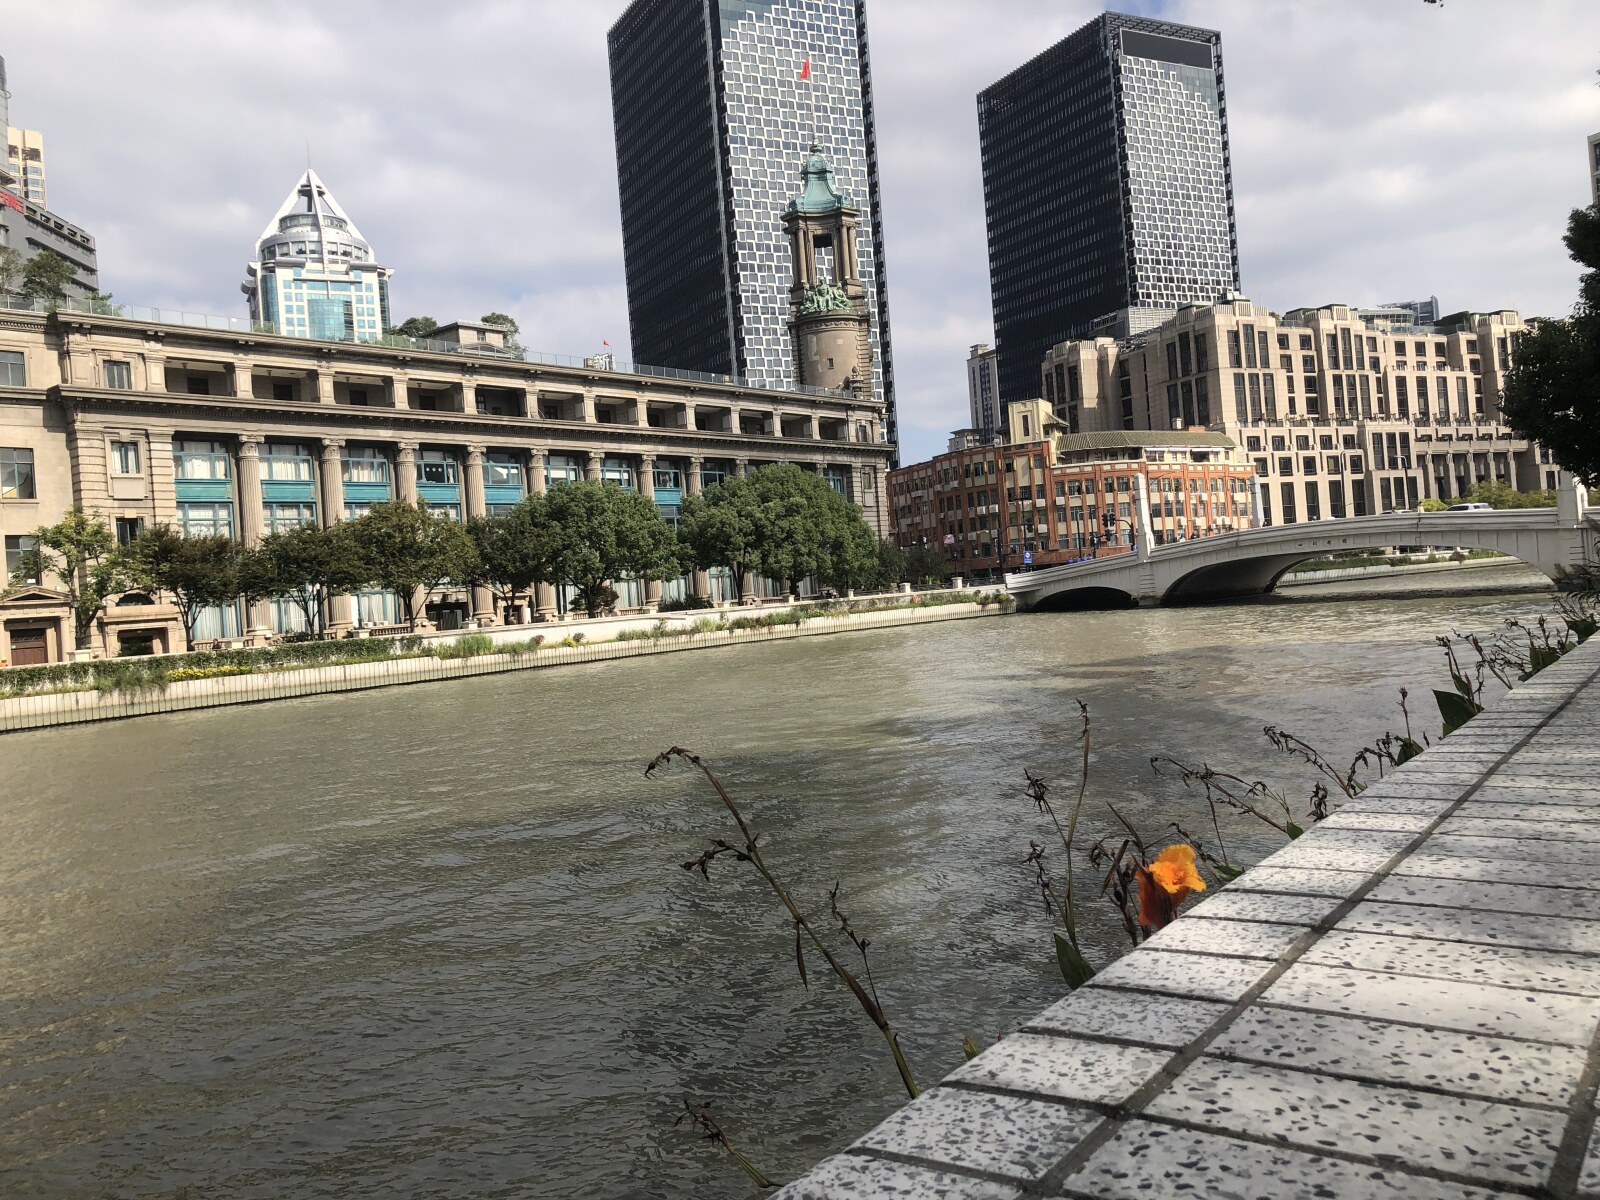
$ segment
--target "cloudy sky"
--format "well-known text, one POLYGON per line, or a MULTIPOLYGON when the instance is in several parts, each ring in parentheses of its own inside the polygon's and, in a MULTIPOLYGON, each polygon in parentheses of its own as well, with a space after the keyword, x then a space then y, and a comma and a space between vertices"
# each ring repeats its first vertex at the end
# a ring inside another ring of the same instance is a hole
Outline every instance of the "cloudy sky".
MULTIPOLYGON (((8 62, 12 123, 45 133, 51 207, 98 237, 103 285, 124 302, 243 314, 239 285, 252 243, 305 164, 308 141, 314 165, 395 274, 395 316, 474 317, 495 309, 516 315, 530 346, 570 354, 628 342, 604 35, 626 0, 71 0, 0 0, 0 52, 8 62)), ((1577 0, 1138 0, 1120 8, 1222 30, 1244 290, 1275 309, 1337 301, 1367 303, 1437 294, 1447 309, 1511 307, 1534 315, 1566 312, 1577 277, 1559 242, 1568 210, 1589 201, 1584 138, 1600 127, 1600 2, 1577 0)), ((1101 11, 1095 0, 870 0, 870 18, 901 433, 908 462, 941 449, 947 430, 965 423, 964 361, 969 343, 992 338, 974 94, 1101 11)))

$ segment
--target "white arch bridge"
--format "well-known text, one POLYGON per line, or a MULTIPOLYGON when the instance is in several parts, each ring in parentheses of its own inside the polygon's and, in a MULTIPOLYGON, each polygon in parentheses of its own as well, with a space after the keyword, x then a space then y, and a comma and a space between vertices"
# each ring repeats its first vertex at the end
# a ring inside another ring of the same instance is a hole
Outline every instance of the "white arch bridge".
POLYGON ((1271 592, 1292 565, 1314 557, 1393 546, 1461 547, 1502 552, 1539 569, 1559 584, 1575 573, 1600 568, 1600 510, 1586 508, 1583 490, 1564 474, 1556 508, 1395 514, 1272 526, 1152 547, 1148 523, 1142 520, 1137 552, 1006 575, 1006 584, 1021 610, 1150 606, 1227 600, 1271 592))

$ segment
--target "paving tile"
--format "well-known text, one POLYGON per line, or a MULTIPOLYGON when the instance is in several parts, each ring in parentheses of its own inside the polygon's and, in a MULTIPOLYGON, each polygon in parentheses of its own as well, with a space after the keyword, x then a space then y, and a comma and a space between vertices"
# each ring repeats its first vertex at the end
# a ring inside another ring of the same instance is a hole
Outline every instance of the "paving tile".
POLYGON ((1572 822, 1600 824, 1600 800, 1592 804, 1570 804, 1535 802, 1520 799, 1508 800, 1497 797, 1488 800, 1472 799, 1461 804, 1455 814, 1465 817, 1477 817, 1503 820, 1572 822))
POLYGON ((1128 1122, 1065 1181, 1072 1192, 1115 1200, 1163 1200, 1180 1197, 1222 1200, 1493 1200, 1509 1193, 1411 1175, 1391 1166, 1366 1166, 1318 1156, 1283 1147, 1271 1147, 1208 1133, 1137 1120, 1128 1122))
POLYGON ((1533 822, 1501 819, 1474 811, 1470 814, 1458 813, 1445 818, 1439 829, 1440 836, 1492 837, 1543 840, 1563 840, 1591 844, 1590 853, 1600 860, 1600 826, 1593 823, 1563 821, 1550 817, 1533 822))
POLYGON ((1145 944, 1152 949, 1276 959, 1306 932, 1303 926, 1231 920, 1210 920, 1195 916, 1186 916, 1151 936, 1145 944))
POLYGON ((1402 859, 1393 872, 1393 876, 1410 877, 1414 876, 1502 883, 1521 886, 1557 885, 1568 890, 1600 891, 1600 873, 1591 874, 1574 868, 1570 863, 1557 870, 1539 860, 1470 857, 1433 853, 1426 847, 1402 859))
POLYGON ((1458 797, 1467 785, 1407 779, 1403 776, 1392 776, 1379 784, 1373 785, 1374 789, 1381 786, 1383 795, 1398 798, 1433 799, 1450 800, 1458 797))
POLYGON ((1274 964, 1268 960, 1219 957, 1140 948, 1099 972, 1085 987, 1127 987, 1231 1002, 1243 996, 1274 964))
POLYGON ((1586 1198, 1600 1196, 1600 1123, 1597 1123, 1589 1138, 1577 1185, 1580 1196, 1586 1198))
POLYGON ((1445 811, 1454 803, 1454 799, 1435 799, 1387 795, 1383 790, 1384 785, 1380 783, 1373 785, 1356 797, 1340 802, 1338 813, 1355 812, 1371 812, 1435 816, 1445 811))
POLYGON ((1600 804, 1600 787, 1551 789, 1534 782, 1522 781, 1512 783, 1493 778, 1490 782, 1473 794, 1472 800, 1489 801, 1505 801, 1530 804, 1546 803, 1551 804, 1600 804))
POLYGON ((1312 926, 1326 917, 1339 905, 1340 897, 1279 895, 1266 892, 1237 891, 1231 883, 1226 889, 1210 896, 1186 914, 1184 919, 1199 918, 1270 922, 1312 926))
POLYGON ((889 1161, 852 1155, 839 1155, 824 1161, 802 1178, 773 1194, 773 1200, 1014 1200, 1022 1194, 1016 1187, 889 1161))
MULTIPOLYGON (((1563 864, 1600 866, 1600 847, 1588 842, 1500 837, 1487 837, 1439 832, 1428 839, 1425 849, 1436 854, 1542 862, 1550 865, 1563 864)), ((1572 873, 1554 869, 1552 874, 1572 873)))
POLYGON ((874 1149, 921 1158, 933 1166, 950 1165, 988 1171, 1023 1180, 1035 1180, 1057 1162, 1103 1118, 1087 1109, 1019 1097, 1003 1096, 939 1087, 911 1102, 854 1144, 855 1148, 874 1149))
POLYGON ((1341 1079, 1304 1072, 1203 1058, 1193 1064, 1146 1108, 1149 1114, 1202 1124, 1221 1131, 1265 1136, 1312 1151, 1336 1149, 1464 1175, 1483 1181, 1541 1185, 1547 1177, 1559 1144, 1566 1114, 1341 1079))
POLYGON ((944 1082, 976 1083, 1064 1099, 1114 1104, 1122 1102, 1152 1077, 1172 1058, 1170 1051, 1110 1044, 1047 1034, 1017 1033, 1006 1037, 948 1076, 944 1082))
POLYGON ((1543 761, 1536 759, 1525 762, 1519 753, 1507 765, 1496 772, 1496 777, 1514 778, 1525 775, 1554 778, 1562 780, 1585 780, 1591 787, 1600 777, 1600 765, 1590 761, 1543 761))
POLYGON ((1368 896, 1368 900, 1398 903, 1453 906, 1484 912, 1514 913, 1579 918, 1600 923, 1600 891, 1561 887, 1521 886, 1515 884, 1415 877, 1397 873, 1381 881, 1368 896))
POLYGON ((1600 954, 1600 925, 1583 919, 1564 916, 1471 911, 1460 907, 1423 906, 1396 902, 1376 902, 1369 899, 1359 904, 1339 922, 1336 928, 1404 937, 1420 937, 1452 942, 1570 952, 1589 955, 1600 954))
POLYGON ((1316 825, 1317 830, 1338 829, 1359 829, 1401 832, 1420 832, 1425 829, 1436 819, 1436 815, 1387 812, 1380 809, 1354 810, 1342 809, 1316 825))
POLYGON ((1070 1034, 1118 1038, 1172 1048, 1184 1046, 1215 1022, 1228 1008, 1224 1003, 1150 994, 1134 997, 1119 991, 1081 988, 1027 1023, 1025 1030, 1054 1030, 1070 1034))
POLYGON ((1283 868, 1259 865, 1249 869, 1240 877, 1227 885, 1226 892, 1256 891, 1309 894, 1342 898, 1351 894, 1366 883, 1370 877, 1367 872, 1341 869, 1283 868))
POLYGON ((1324 935, 1305 952, 1301 961, 1521 989, 1548 989, 1568 994, 1600 997, 1600 958, 1553 951, 1446 942, 1354 932, 1336 931, 1324 935))
MULTIPOLYGON (((1260 865, 1275 868, 1308 868, 1320 870, 1341 870, 1361 873, 1360 882, 1365 882, 1366 876, 1383 868, 1397 852, 1399 847, 1392 849, 1371 848, 1341 844, 1333 839, 1342 836, 1347 837, 1356 831, 1330 831, 1326 840, 1317 836, 1302 837, 1263 861, 1260 865)), ((1367 836, 1381 837, 1415 836, 1373 833, 1367 836)))
POLYGON ((1260 1001, 1379 1020, 1415 1022, 1442 1029, 1540 1040, 1586 1048, 1600 1021, 1600 1000, 1533 991, 1482 987, 1475 984, 1415 978, 1299 962, 1293 965, 1262 994, 1260 1001))
POLYGON ((1571 1102, 1586 1061, 1584 1048, 1533 1043, 1320 1013, 1291 1013, 1270 1007, 1251 1007, 1241 1014, 1208 1048, 1208 1052, 1306 1071, 1329 1072, 1403 1086, 1440 1088, 1472 1097, 1565 1106, 1571 1102))
POLYGON ((1566 792, 1592 799, 1596 792, 1596 781, 1592 775, 1571 776, 1546 773, 1536 770, 1520 771, 1507 767, 1490 777, 1495 785, 1505 787, 1535 788, 1553 792, 1566 792))

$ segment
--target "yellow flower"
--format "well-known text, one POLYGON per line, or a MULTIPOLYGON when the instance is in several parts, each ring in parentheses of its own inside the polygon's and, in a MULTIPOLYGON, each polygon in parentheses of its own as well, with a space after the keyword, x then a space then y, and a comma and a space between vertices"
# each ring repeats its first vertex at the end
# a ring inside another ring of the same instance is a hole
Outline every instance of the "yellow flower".
POLYGON ((1165 848, 1149 866, 1149 874, 1167 893, 1175 895, 1182 892, 1205 890, 1206 885, 1196 869, 1194 848, 1186 843, 1178 843, 1165 848))

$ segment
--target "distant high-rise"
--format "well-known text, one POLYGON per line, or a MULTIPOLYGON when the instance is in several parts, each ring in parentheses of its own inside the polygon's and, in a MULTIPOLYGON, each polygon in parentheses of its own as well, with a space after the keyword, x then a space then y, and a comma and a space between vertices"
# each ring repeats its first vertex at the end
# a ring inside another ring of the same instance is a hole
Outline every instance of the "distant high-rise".
POLYGON ((984 441, 990 440, 1005 427, 1004 414, 999 401, 998 378, 998 354, 985 343, 971 345, 967 366, 970 419, 969 427, 978 432, 984 441))
POLYGON ((8 163, 9 171, 17 181, 16 188, 25 199, 43 208, 47 208, 44 145, 42 134, 35 130, 19 129, 7 125, 8 163))
POLYGON ((1588 158, 1588 172, 1591 184, 1592 204, 1600 205, 1600 133, 1590 134, 1587 140, 1588 158))
POLYGON ((876 150, 864 0, 635 0, 612 27, 608 41, 633 358, 639 362, 742 377, 753 384, 780 387, 797 383, 790 328, 791 252, 782 217, 793 193, 796 165, 806 161, 813 140, 825 153, 839 188, 859 211, 857 267, 869 314, 874 396, 886 403, 886 436, 894 442, 896 430, 876 150))
POLYGON ((393 270, 375 264, 369 244, 314 171, 308 168, 261 234, 242 289, 248 298, 252 320, 286 335, 331 340, 375 340, 390 326, 388 282, 393 270))
POLYGON ((1136 333, 1185 303, 1211 303, 1240 286, 1219 33, 1213 31, 1107 12, 981 93, 978 102, 1000 398, 1003 404, 1036 395, 1041 361, 1051 346, 1100 326, 1111 332, 1136 333))

